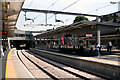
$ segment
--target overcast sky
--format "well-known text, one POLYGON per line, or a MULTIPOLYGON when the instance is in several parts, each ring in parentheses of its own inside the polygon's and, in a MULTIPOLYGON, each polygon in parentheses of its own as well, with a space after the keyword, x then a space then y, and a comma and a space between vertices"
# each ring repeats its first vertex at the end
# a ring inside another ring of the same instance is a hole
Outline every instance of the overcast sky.
MULTIPOLYGON (((89 14, 102 15, 112 13, 118 11, 118 4, 110 4, 111 1, 117 2, 120 0, 25 0, 23 7, 23 8, 36 9, 45 10, 49 10, 62 11, 69 12, 89 14), (72 6, 68 7, 69 5, 73 4, 72 6), (77 2, 74 4, 72 3, 77 2)), ((25 16, 24 18, 25 13, 21 11, 20 15, 18 19, 16 27, 19 29, 24 30, 35 30, 39 31, 42 30, 51 29, 54 27, 52 26, 37 26, 37 24, 45 24, 45 14, 41 13, 26 12, 28 13, 26 14, 28 18, 34 19, 34 22, 30 21, 25 21, 25 16), (29 24, 25 26, 24 26, 25 24, 29 24)), ((60 22, 59 23, 57 22, 56 24, 55 19, 55 15, 53 14, 48 14, 48 19, 51 15, 52 16, 51 18, 47 20, 48 24, 52 24, 57 25, 59 26, 55 26, 55 28, 62 25, 67 25, 72 24, 74 19, 77 16, 65 15, 56 15, 57 19, 61 20, 65 23, 64 24, 60 22)), ((96 18, 90 17, 88 17, 89 20, 93 20, 96 18)))

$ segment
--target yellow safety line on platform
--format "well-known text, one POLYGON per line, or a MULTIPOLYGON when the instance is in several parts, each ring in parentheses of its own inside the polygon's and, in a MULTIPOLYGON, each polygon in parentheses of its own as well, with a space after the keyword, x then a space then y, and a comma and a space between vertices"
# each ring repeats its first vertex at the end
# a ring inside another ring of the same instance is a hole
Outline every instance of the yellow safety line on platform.
POLYGON ((95 61, 98 60, 96 61, 106 62, 119 64, 120 62, 120 61, 115 61, 102 59, 98 58, 88 57, 81 57, 84 59, 95 60, 95 61))
POLYGON ((13 53, 11 53, 13 49, 11 49, 8 54, 7 59, 6 68, 5 79, 7 80, 7 78, 16 78, 16 74, 14 68, 13 62, 12 59, 12 55, 11 54, 13 53))
POLYGON ((115 57, 119 57, 119 55, 106 55, 108 56, 115 57))

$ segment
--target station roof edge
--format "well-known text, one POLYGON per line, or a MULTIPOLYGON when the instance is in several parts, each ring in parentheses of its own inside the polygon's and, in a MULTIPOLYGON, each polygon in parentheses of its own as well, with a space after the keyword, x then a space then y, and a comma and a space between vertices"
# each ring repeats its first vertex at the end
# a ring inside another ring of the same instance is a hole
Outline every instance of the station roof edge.
POLYGON ((44 33, 34 36, 35 37, 37 37, 41 35, 41 36, 47 34, 49 34, 55 32, 63 31, 63 30, 73 26, 76 26, 81 24, 82 25, 100 25, 105 26, 116 27, 120 27, 120 24, 118 23, 107 23, 103 22, 91 21, 82 21, 68 25, 64 27, 59 28, 54 30, 48 31, 44 33))

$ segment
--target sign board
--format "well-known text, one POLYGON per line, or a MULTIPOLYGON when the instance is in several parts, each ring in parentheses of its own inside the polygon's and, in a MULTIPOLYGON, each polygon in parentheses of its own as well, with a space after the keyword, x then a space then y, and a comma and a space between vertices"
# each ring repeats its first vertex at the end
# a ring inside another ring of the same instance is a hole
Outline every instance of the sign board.
POLYGON ((92 34, 86 34, 86 37, 92 37, 92 34))

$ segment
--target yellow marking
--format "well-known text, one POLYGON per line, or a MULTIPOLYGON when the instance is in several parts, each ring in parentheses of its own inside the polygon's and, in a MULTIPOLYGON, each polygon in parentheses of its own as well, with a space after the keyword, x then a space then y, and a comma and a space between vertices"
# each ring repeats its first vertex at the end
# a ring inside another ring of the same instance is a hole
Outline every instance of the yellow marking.
POLYGON ((12 48, 9 53, 8 53, 6 66, 6 71, 5 76, 6 80, 8 79, 6 78, 17 78, 16 75, 15 69, 13 63, 12 58, 12 54, 11 56, 12 52, 11 54, 12 50, 12 48))
POLYGON ((108 56, 115 57, 119 57, 119 55, 106 55, 108 56))
POLYGON ((120 61, 115 61, 102 59, 98 58, 88 57, 81 57, 84 59, 94 60, 97 61, 95 60, 102 62, 106 62, 113 63, 117 64, 120 63, 120 61))

